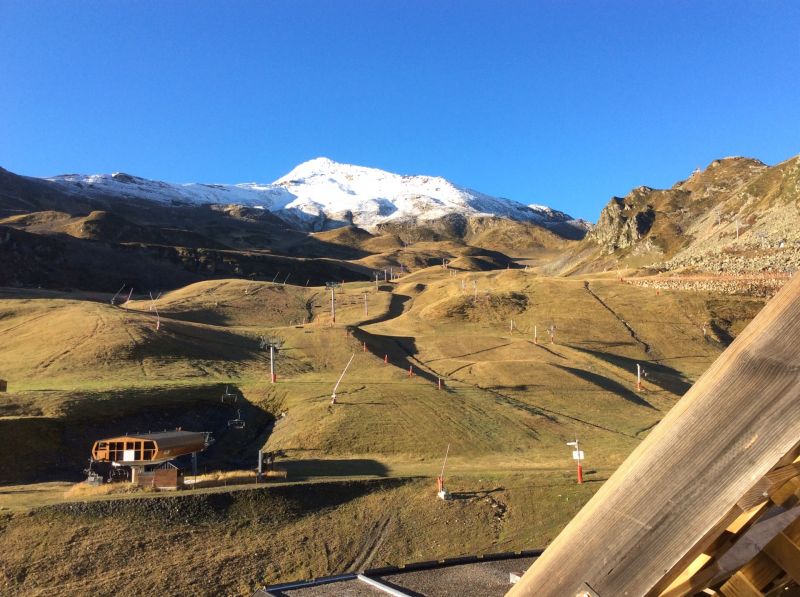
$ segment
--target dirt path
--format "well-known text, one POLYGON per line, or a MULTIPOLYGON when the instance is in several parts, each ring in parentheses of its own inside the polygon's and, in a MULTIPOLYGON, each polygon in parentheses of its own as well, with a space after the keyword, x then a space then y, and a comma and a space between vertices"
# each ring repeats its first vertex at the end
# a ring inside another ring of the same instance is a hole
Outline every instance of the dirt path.
POLYGON ((358 553, 346 569, 346 572, 360 572, 368 568, 375 555, 388 536, 392 525, 392 521, 391 514, 386 514, 373 525, 365 537, 363 545, 358 553))

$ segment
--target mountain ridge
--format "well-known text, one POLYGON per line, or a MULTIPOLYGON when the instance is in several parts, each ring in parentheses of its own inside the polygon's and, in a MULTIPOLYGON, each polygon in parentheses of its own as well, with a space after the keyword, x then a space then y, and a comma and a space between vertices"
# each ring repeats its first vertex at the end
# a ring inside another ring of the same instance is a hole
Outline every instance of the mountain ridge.
POLYGON ((800 265, 800 156, 795 156, 771 167, 756 159, 735 156, 713 160, 704 170, 697 169, 687 178, 663 190, 640 185, 623 197, 612 197, 601 213, 597 223, 566 261, 566 270, 576 272, 623 266, 670 271, 709 271, 731 273, 759 271, 795 271, 800 265))
POLYGON ((401 175, 375 168, 340 163, 325 157, 319 157, 302 163, 271 183, 206 184, 202 183, 173 184, 123 173, 82 175, 68 174, 39 179, 56 185, 65 192, 78 195, 93 195, 123 199, 137 199, 169 204, 183 203, 205 205, 237 205, 269 211, 299 230, 318 231, 354 224, 369 231, 386 222, 432 221, 451 215, 497 217, 536 224, 572 238, 581 238, 591 227, 590 223, 549 207, 534 203, 527 205, 511 199, 496 197, 456 184, 439 176, 401 175))

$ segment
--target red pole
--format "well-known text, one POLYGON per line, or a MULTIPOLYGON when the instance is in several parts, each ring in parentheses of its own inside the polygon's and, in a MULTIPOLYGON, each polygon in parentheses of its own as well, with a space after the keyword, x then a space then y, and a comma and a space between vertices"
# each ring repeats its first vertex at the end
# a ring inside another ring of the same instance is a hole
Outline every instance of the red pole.
POLYGON ((388 364, 388 354, 386 354, 384 358, 384 364, 388 364))
POLYGON ((365 340, 363 343, 363 352, 367 352, 367 346, 365 340))
POLYGON ((438 378, 438 385, 437 389, 440 390, 442 389, 442 379, 440 378, 438 378))
POLYGON ((577 474, 578 484, 582 484, 583 482, 583 474, 581 462, 582 461, 578 460, 577 467, 577 474))
POLYGON ((271 379, 272 383, 276 383, 276 374, 273 373, 271 376, 271 379))
POLYGON ((413 375, 413 366, 409 365, 408 377, 412 377, 413 375))

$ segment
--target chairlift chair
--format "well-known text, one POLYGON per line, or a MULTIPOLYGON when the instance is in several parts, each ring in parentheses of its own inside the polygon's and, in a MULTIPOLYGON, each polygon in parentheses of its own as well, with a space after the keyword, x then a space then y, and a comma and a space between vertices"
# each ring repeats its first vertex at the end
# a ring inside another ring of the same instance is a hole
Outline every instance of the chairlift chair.
POLYGON ((238 399, 238 394, 234 392, 229 392, 229 386, 226 385, 225 392, 221 397, 221 401, 223 404, 229 402, 235 404, 238 399))
POLYGON ((241 417, 241 413, 240 408, 237 412, 237 419, 232 419, 228 421, 228 427, 232 429, 240 430, 245 428, 245 421, 241 417))

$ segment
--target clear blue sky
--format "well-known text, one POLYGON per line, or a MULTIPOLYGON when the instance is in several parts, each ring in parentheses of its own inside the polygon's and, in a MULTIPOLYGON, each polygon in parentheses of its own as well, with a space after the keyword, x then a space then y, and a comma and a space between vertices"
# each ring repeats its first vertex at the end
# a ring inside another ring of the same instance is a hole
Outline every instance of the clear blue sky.
POLYGON ((800 153, 800 1, 548 1, 456 0, 116 1, 72 1, 0 0, 0 166, 29 176, 120 171, 173 182, 270 182, 304 160, 319 156, 411 174, 435 174, 482 191, 527 202, 542 202, 594 221, 611 195, 621 195, 637 185, 668 186, 719 156, 749 155, 773 164, 800 153))

